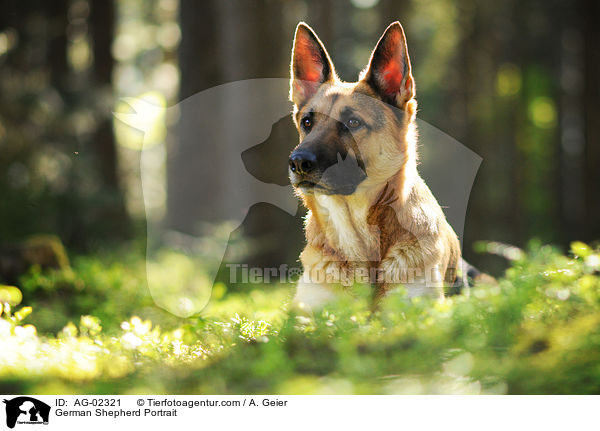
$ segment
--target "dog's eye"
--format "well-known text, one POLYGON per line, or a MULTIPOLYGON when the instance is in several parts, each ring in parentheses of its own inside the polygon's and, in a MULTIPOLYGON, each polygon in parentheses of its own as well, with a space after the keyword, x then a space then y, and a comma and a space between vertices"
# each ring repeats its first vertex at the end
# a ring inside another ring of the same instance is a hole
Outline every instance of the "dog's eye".
POLYGON ((350 118, 346 123, 348 128, 351 129, 356 129, 362 125, 361 121, 356 118, 350 118))
POLYGON ((306 129, 310 129, 312 125, 312 121, 310 117, 308 116, 306 117, 304 117, 301 122, 302 126, 306 129))

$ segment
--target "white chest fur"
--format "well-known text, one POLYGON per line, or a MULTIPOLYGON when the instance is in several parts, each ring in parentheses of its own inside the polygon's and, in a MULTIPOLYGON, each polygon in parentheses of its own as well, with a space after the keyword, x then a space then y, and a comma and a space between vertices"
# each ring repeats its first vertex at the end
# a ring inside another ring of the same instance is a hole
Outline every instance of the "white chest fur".
POLYGON ((361 197, 353 195, 348 196, 330 195, 316 195, 316 201, 318 205, 319 217, 328 240, 335 249, 344 251, 345 256, 349 261, 364 262, 371 260, 378 260, 379 240, 379 230, 376 226, 368 224, 367 220, 370 203, 361 197))

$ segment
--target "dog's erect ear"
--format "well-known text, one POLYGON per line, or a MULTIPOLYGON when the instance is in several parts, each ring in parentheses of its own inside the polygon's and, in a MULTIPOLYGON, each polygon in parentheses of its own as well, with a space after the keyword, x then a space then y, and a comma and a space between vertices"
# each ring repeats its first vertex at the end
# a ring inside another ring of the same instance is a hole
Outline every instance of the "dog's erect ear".
POLYGON ((300 22, 296 29, 292 53, 291 70, 290 95, 290 100, 298 106, 303 105, 309 98, 313 96, 321 84, 334 80, 335 76, 333 65, 325 48, 313 30, 306 23, 300 22))
POLYGON ((384 101, 393 105, 401 107, 415 96, 414 80, 411 71, 411 66, 404 32, 400 23, 396 21, 389 26, 380 39, 372 54, 367 68, 362 75, 362 79, 367 82, 379 93, 384 101))

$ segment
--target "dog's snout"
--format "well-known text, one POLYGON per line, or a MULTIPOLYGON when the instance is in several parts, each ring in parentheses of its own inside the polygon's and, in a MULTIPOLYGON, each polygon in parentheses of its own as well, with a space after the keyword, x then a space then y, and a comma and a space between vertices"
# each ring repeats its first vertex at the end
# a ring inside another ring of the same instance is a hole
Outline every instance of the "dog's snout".
POLYGON ((294 151, 291 155, 289 160, 289 164, 291 171, 300 175, 306 175, 312 172, 316 167, 317 162, 315 154, 311 152, 307 151, 299 150, 301 151, 294 151))

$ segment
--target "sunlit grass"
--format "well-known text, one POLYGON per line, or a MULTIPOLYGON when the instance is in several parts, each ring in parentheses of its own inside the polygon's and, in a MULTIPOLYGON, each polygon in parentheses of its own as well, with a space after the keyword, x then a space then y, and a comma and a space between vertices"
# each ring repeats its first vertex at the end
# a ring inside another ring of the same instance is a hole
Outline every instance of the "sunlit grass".
POLYGON ((143 271, 143 263, 108 263, 90 258, 75 259, 73 270, 43 274, 35 270, 17 287, 0 287, 3 304, 0 328, 0 391, 24 393, 322 393, 451 393, 476 394, 535 393, 597 393, 600 388, 600 253, 584 244, 575 242, 567 257, 548 246, 533 245, 527 253, 512 253, 513 263, 498 285, 474 287, 469 295, 454 296, 441 303, 427 298, 408 299, 400 292, 389 297, 376 314, 369 313, 369 289, 363 289, 314 315, 297 315, 287 310, 293 287, 281 285, 249 286, 248 291, 230 292, 221 284, 203 314, 182 320, 157 310, 138 277, 143 271), (70 321, 54 332, 44 319, 36 321, 36 315, 52 316, 70 321), (50 300, 54 297, 64 298, 61 302, 50 300))

